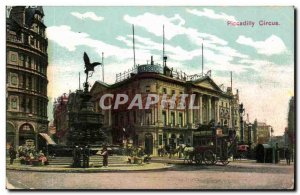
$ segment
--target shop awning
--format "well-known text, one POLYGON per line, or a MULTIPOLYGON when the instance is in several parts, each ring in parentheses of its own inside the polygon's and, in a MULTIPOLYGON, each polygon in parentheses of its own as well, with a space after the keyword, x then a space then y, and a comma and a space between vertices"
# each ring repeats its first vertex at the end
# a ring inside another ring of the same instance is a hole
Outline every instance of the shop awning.
POLYGON ((47 143, 52 145, 56 145, 56 144, 53 140, 48 134, 44 133, 39 133, 46 141, 47 143))

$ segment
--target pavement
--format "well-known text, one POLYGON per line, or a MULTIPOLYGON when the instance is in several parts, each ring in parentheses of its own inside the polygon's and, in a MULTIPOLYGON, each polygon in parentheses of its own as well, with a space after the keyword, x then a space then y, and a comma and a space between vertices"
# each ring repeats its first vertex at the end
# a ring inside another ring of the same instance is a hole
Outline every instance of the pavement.
MULTIPOLYGON (((101 171, 93 173, 70 172, 48 172, 26 171, 6 170, 7 182, 7 189, 17 190, 20 189, 29 189, 44 190, 48 189, 59 190, 57 189, 88 190, 102 189, 107 190, 133 189, 180 190, 190 190, 194 189, 209 190, 268 190, 295 190, 295 167, 292 165, 263 163, 255 163, 241 160, 242 161, 230 163, 226 166, 218 164, 215 166, 210 166, 191 164, 193 165, 174 164, 174 166, 162 171, 121 171, 101 171)), ((145 164, 152 166, 158 165, 155 163, 145 164)))
MULTIPOLYGON (((172 158, 166 157, 152 157, 151 161, 150 163, 134 164, 116 164, 105 167, 102 166, 86 168, 73 168, 68 165, 52 165, 42 166, 22 165, 19 163, 15 163, 12 165, 7 164, 6 166, 7 170, 25 171, 48 172, 54 172, 77 173, 85 173, 104 172, 108 172, 113 171, 111 172, 122 171, 148 171, 163 170, 171 168, 177 165, 188 165, 183 158, 173 157, 172 158)), ((229 162, 230 165, 240 165, 245 164, 253 166, 267 166, 271 165, 278 166, 286 166, 285 161, 281 160, 278 164, 262 163, 258 163, 254 160, 244 159, 240 159, 229 162)), ((221 164, 217 163, 216 165, 224 166, 221 164)), ((291 166, 293 166, 293 162, 291 162, 291 166)), ((196 165, 195 163, 192 165, 196 165)))

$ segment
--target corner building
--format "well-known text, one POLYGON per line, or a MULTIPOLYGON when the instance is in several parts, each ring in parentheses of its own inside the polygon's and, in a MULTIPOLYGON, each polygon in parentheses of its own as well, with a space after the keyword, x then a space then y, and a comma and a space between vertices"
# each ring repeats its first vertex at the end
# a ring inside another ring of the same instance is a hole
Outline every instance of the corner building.
POLYGON ((38 146, 38 133, 47 132, 48 127, 47 110, 48 99, 47 96, 47 68, 48 64, 47 47, 48 41, 45 34, 46 27, 43 21, 44 14, 42 6, 17 6, 13 7, 7 7, 6 26, 6 101, 7 105, 6 110, 6 125, 7 145, 13 145, 17 147, 24 144, 38 146))

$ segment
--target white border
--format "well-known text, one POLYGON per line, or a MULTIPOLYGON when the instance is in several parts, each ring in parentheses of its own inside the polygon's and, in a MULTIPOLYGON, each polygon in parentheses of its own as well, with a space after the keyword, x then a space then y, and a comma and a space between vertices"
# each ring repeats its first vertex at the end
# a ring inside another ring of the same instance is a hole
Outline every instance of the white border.
MULTIPOLYGON (((254 0, 246 2, 243 0, 232 0, 228 1, 220 0, 211 0, 207 1, 193 0, 153 0, 149 1, 141 0, 93 0, 76 1, 49 0, 16 0, 12 1, 8 0, 2 0, 0 3, 0 11, 1 15, 0 20, 0 29, 2 29, 0 36, 1 48, 0 57, 2 64, 0 74, 0 87, 1 91, 0 100, 0 106, 1 110, 0 117, 1 121, 0 126, 1 150, 0 155, 1 155, 0 159, 1 164, 0 166, 2 169, 0 179, 0 188, 1 194, 7 194, 10 192, 5 189, 6 176, 5 169, 5 124, 6 123, 5 114, 6 107, 5 102, 5 71, 5 37, 6 32, 5 23, 5 13, 6 15, 5 6, 8 5, 32 5, 55 6, 89 6, 93 5, 102 6, 166 6, 271 6, 289 6, 293 5, 299 9, 297 13, 299 17, 300 4, 300 0, 254 0)), ((50 194, 54 194, 61 193, 63 192, 47 192, 50 194)), ((297 69, 297 75, 299 75, 299 66, 297 69)), ((150 194, 156 194, 159 192, 150 192, 150 194)), ((299 18, 297 21, 297 25, 299 28, 299 18)), ((86 192, 81 192, 78 194, 86 194, 86 192)), ((108 192, 99 192, 102 194, 106 194, 108 192)), ((299 38, 299 30, 297 33, 298 40, 299 38)), ((296 55, 299 56, 299 49, 296 55)), ((298 91, 299 89, 299 84, 297 81, 298 85, 298 91)), ((174 192, 166 192, 170 194, 174 192)), ((297 178, 297 184, 299 179, 297 178)), ((178 193, 184 193, 183 191, 178 193)), ((272 192, 266 193, 271 194, 272 192)), ((26 192, 21 192, 22 194, 26 192)), ((299 131, 297 134, 299 135, 299 131)))

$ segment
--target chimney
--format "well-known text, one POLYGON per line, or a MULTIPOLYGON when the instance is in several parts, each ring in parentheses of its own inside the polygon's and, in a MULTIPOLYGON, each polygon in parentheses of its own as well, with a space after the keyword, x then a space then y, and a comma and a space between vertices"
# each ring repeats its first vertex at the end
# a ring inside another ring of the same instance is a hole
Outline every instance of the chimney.
POLYGON ((151 56, 151 65, 154 65, 153 56, 151 56))

